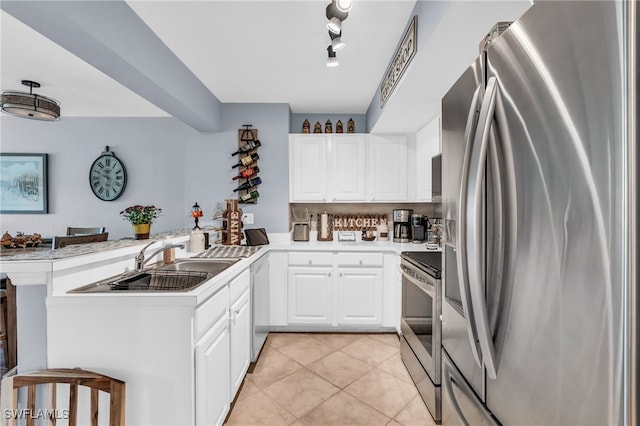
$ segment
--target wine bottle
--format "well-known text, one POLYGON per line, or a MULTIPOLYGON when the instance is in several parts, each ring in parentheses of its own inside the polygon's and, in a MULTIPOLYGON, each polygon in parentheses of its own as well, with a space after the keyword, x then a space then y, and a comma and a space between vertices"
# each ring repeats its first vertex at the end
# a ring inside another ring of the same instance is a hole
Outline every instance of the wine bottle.
POLYGON ((259 155, 257 153, 253 153, 242 158, 240 160, 237 164, 233 165, 232 168, 236 168, 242 166, 248 166, 259 159, 259 155))
POLYGON ((258 173, 259 172, 259 168, 257 166, 253 166, 255 167, 248 168, 242 171, 236 176, 231 179, 235 180, 240 179, 245 179, 250 177, 258 173))
POLYGON ((261 146, 261 142, 258 140, 254 140, 256 141, 248 141, 245 145, 241 146, 238 150, 231 154, 233 156, 237 155, 241 153, 247 152, 260 146, 261 146))
POLYGON ((239 197, 239 202, 242 203, 247 203, 259 197, 259 193, 256 189, 252 191, 239 197))
POLYGON ((237 188, 233 190, 234 192, 248 189, 258 185, 261 184, 261 179, 260 177, 256 177, 256 178, 248 180, 237 188))

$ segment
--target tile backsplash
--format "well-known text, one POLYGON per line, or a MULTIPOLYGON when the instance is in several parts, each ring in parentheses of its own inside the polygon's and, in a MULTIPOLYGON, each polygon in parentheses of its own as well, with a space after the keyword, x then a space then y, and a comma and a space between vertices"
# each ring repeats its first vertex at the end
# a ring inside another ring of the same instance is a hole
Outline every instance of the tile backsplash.
POLYGON ((442 218, 441 203, 289 203, 289 218, 290 230, 292 226, 291 212, 292 208, 308 210, 309 215, 313 215, 314 219, 322 212, 326 212, 338 217, 345 218, 363 218, 359 221, 355 220, 351 222, 362 223, 363 228, 367 228, 364 219, 383 216, 387 218, 388 224, 392 225, 393 221, 392 213, 394 209, 411 209, 415 213, 424 215, 430 218, 442 218))

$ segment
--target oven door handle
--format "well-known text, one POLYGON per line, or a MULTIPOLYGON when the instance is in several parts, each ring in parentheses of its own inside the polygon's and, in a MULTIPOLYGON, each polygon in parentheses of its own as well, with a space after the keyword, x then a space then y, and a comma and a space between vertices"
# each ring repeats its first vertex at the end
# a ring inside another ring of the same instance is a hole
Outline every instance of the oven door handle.
POLYGON ((477 125, 474 121, 476 111, 482 102, 483 86, 477 86, 470 107, 464 134, 465 146, 461 175, 456 222, 456 245, 457 249, 456 262, 461 301, 468 337, 475 363, 482 368, 482 362, 480 356, 481 350, 474 317, 470 289, 468 263, 467 231, 468 227, 467 194, 469 187, 472 148, 477 125))
POLYGON ((402 276, 433 298, 436 296, 436 289, 434 285, 427 281, 427 282, 420 281, 420 280, 413 276, 408 272, 406 267, 402 265, 402 276))

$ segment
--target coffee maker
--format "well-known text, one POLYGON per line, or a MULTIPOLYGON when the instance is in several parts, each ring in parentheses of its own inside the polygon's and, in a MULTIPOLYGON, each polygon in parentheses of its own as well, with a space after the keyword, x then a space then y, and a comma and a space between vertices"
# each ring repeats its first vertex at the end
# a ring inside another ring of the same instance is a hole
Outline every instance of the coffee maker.
POLYGON ((412 214, 411 219, 412 243, 416 243, 416 244, 425 242, 427 239, 429 226, 429 222, 427 217, 420 214, 412 214))
POLYGON ((406 243, 411 241, 412 237, 411 228, 411 216, 414 211, 407 209, 399 209, 397 210, 393 210, 393 222, 394 228, 393 241, 396 242, 406 243))

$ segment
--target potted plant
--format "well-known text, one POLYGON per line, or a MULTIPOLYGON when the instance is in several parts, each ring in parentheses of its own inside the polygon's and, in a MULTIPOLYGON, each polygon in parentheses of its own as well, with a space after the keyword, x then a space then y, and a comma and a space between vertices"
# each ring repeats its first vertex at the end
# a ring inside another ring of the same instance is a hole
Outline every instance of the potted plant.
POLYGON ((120 213, 124 220, 129 221, 133 226, 134 233, 136 239, 148 239, 150 232, 150 226, 156 218, 160 216, 162 209, 152 205, 144 206, 138 205, 128 207, 120 213))

